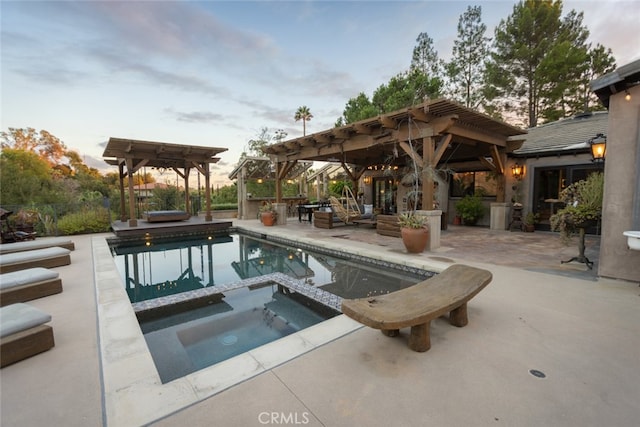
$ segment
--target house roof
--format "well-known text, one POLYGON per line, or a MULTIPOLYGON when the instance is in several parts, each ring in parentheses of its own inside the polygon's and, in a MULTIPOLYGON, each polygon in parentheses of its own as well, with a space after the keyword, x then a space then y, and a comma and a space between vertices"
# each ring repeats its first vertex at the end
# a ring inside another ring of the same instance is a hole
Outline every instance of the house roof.
POLYGON ((609 99, 611 95, 624 91, 633 86, 640 84, 640 59, 620 67, 614 71, 603 76, 591 82, 591 88, 596 94, 604 105, 608 108, 609 104, 609 99))
POLYGON ((526 157, 561 154, 564 153, 589 152, 589 140, 601 133, 607 135, 608 111, 599 111, 581 114, 576 116, 537 126, 529 129, 525 141, 521 147, 513 152, 513 157, 526 157))

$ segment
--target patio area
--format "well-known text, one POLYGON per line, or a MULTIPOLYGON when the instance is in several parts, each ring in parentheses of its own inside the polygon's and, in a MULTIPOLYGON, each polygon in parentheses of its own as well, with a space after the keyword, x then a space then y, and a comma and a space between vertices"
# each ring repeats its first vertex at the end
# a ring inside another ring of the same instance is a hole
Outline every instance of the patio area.
MULTIPOLYGON (((442 232, 441 249, 416 255, 406 255, 400 239, 378 235, 368 227, 345 226, 327 230, 289 219, 287 226, 264 227, 256 220, 233 220, 238 227, 410 264, 443 268, 455 262, 486 268, 494 274, 493 282, 469 303, 469 324, 463 328, 452 327, 443 318, 431 323, 431 349, 423 354, 407 349, 405 329, 399 338, 387 338, 378 331, 354 325, 353 332, 264 371, 203 400, 158 418, 142 419, 137 414, 163 413, 167 395, 140 395, 135 388, 126 390, 129 417, 106 418, 97 322, 96 278, 119 280, 105 266, 109 260, 95 258, 92 246, 95 236, 75 236, 71 265, 56 268, 63 281, 63 293, 29 302, 52 315, 56 346, 51 350, 0 370, 1 426, 49 426, 152 425, 226 425, 259 426, 264 424, 326 426, 502 425, 535 426, 544 425, 635 426, 640 415, 640 372, 636 367, 640 356, 639 283, 597 278, 599 238, 588 236, 585 255, 595 263, 593 270, 580 263, 559 263, 577 255, 577 243, 564 247, 555 233, 492 231, 487 228, 452 226, 442 232)), ((135 369, 122 365, 120 376, 136 375, 135 369)))

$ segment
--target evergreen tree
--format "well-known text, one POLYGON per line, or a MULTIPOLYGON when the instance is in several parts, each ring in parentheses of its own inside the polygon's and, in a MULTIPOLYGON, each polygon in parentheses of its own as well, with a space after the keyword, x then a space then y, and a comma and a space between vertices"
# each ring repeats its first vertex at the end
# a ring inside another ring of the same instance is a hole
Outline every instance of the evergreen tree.
POLYGON ((486 27, 481 18, 482 11, 480 6, 469 6, 466 11, 460 16, 458 24, 458 37, 454 42, 451 61, 445 66, 448 79, 448 92, 453 99, 472 109, 477 109, 485 103, 483 90, 485 70, 484 64, 488 54, 490 38, 485 37, 486 27))
POLYGON ((411 70, 418 70, 422 73, 428 76, 442 79, 442 70, 443 66, 442 61, 438 58, 438 54, 433 45, 433 39, 425 32, 419 34, 416 40, 417 44, 413 50, 411 65, 411 70))
POLYGON ((502 20, 495 30, 494 47, 487 69, 488 83, 493 87, 486 92, 494 97, 501 98, 503 109, 508 112, 515 112, 519 118, 525 118, 527 126, 535 126, 544 111, 548 119, 555 115, 567 113, 563 100, 584 70, 586 55, 585 43, 588 32, 582 24, 582 15, 572 11, 561 21, 562 5, 561 0, 525 0, 514 5, 513 12, 506 20, 502 20))

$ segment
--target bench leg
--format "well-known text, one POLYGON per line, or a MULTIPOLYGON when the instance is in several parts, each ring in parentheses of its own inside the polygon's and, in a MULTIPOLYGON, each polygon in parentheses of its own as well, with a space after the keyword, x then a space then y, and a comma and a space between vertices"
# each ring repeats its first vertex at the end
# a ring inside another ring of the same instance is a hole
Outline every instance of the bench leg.
POLYGON ((398 329, 384 330, 384 329, 380 331, 386 336, 391 337, 395 337, 399 335, 399 331, 398 329))
POLYGON ((413 351, 420 352, 425 352, 430 349, 430 322, 426 322, 426 323, 418 325, 412 326, 409 339, 409 346, 413 351))
POLYGON ((463 303, 462 305, 455 309, 450 312, 449 319, 451 324, 458 327, 462 327, 468 325, 467 307, 467 303, 463 303))

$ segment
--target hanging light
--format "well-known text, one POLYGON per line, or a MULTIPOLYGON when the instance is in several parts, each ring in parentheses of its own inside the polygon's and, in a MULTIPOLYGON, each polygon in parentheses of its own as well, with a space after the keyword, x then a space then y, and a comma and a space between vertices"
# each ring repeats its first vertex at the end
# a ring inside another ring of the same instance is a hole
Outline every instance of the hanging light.
POLYGON ((606 137, 601 133, 595 137, 590 140, 589 143, 591 150, 592 157, 592 161, 596 163, 603 163, 605 159, 606 153, 606 137))

